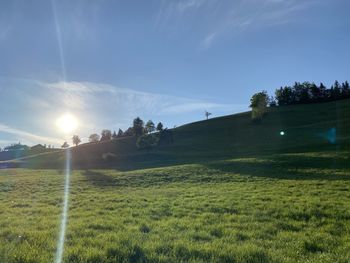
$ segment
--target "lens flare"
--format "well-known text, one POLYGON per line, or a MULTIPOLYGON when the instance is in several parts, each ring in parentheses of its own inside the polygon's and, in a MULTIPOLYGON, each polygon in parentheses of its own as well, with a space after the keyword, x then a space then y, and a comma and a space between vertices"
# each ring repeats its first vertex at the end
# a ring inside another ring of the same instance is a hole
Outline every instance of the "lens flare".
POLYGON ((57 263, 61 263, 62 261, 63 254, 64 250, 65 236, 67 221, 68 206, 69 196, 70 175, 71 166, 71 153, 70 149, 66 149, 66 154, 65 180, 64 193, 63 209, 62 213, 60 231, 57 247, 56 256, 56 258, 55 262, 57 263))

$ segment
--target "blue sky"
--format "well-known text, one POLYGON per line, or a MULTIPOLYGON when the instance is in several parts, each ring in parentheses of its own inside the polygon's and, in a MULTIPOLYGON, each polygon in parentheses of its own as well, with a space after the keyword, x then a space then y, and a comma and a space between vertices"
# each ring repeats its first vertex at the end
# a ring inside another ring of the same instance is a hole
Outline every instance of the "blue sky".
POLYGON ((0 147, 18 141, 29 144, 42 143, 59 145, 71 135, 62 135, 55 125, 55 120, 68 111, 79 119, 80 125, 76 133, 85 138, 90 134, 105 128, 113 130, 130 126, 133 118, 139 116, 145 120, 161 121, 169 127, 203 119, 205 109, 218 116, 247 110, 250 96, 257 91, 266 90, 271 93, 280 86, 306 80, 330 84, 336 79, 342 81, 349 79, 350 39, 350 2, 346 0, 212 0, 151 1, 83 0, 42 1, 6 0, 0 2, 0 87, 1 95, 0 112, 0 147))

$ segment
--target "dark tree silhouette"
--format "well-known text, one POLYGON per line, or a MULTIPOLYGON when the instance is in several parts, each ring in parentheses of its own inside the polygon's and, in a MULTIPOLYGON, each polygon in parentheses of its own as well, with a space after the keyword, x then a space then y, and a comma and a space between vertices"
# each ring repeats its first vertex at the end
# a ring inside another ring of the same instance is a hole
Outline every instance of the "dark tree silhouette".
POLYGON ((123 137, 123 131, 120 129, 119 128, 117 136, 118 138, 123 137))
POLYGON ((162 132, 163 130, 163 125, 160 121, 157 125, 156 129, 158 132, 162 132))
POLYGON ((99 135, 95 133, 96 134, 91 134, 89 137, 89 142, 94 143, 99 141, 100 140, 100 136, 99 135))
POLYGON ((293 92, 291 87, 287 87, 287 86, 282 88, 282 87, 275 92, 275 97, 277 101, 279 106, 288 105, 292 103, 293 99, 293 92))
POLYGON ((69 145, 66 141, 62 144, 61 148, 68 148, 69 146, 69 145))
POLYGON ((104 129, 103 131, 102 129, 101 136, 101 137, 100 141, 106 141, 111 140, 112 136, 112 134, 110 130, 106 129, 104 129))
POLYGON ((134 134, 138 137, 144 134, 144 124, 143 120, 138 117, 134 119, 133 123, 133 127, 132 127, 134 134))
POLYGON ((77 135, 75 135, 72 137, 72 141, 75 146, 77 146, 81 141, 80 137, 77 135))
POLYGON ((133 128, 129 127, 123 134, 123 136, 133 136, 134 135, 133 128))
POLYGON ((275 99, 277 102, 278 106, 290 105, 295 104, 303 104, 324 102, 345 99, 350 98, 350 89, 348 80, 341 84, 336 80, 329 90, 322 82, 318 87, 315 83, 305 82, 301 83, 296 81, 293 87, 288 86, 282 87, 275 91, 275 99))
POLYGON ((350 87, 348 81, 344 81, 346 82, 342 83, 342 97, 347 98, 349 98, 350 96, 350 87))

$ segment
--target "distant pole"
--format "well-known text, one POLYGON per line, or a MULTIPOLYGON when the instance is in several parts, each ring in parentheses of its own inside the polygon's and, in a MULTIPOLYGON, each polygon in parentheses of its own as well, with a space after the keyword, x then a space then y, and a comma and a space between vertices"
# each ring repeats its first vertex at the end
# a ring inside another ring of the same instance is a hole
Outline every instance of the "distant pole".
POLYGON ((205 111, 205 115, 207 120, 208 120, 209 116, 213 114, 211 113, 210 113, 207 111, 205 111))

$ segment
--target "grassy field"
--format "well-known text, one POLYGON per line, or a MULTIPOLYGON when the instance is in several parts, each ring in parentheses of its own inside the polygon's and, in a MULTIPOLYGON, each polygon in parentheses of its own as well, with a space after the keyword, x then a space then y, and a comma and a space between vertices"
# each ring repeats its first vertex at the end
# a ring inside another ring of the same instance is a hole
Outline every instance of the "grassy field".
MULTIPOLYGON (((65 262, 272 262, 350 262, 350 169, 349 152, 317 152, 319 153, 277 154, 254 158, 239 158, 196 164, 189 164, 124 172, 113 170, 77 170, 72 173, 68 225, 64 256, 65 262)), ((51 170, 9 169, 0 171, 0 262, 53 262, 59 230, 64 180, 63 171, 51 170)))
MULTIPOLYGON (((138 151, 135 146, 135 137, 97 144, 87 144, 72 148, 72 171, 67 230, 64 257, 65 262, 294 262, 350 262, 350 100, 329 103, 272 108, 260 124, 252 123, 249 112, 189 124, 173 130, 173 142, 150 150, 138 151), (112 157, 106 159, 102 157, 107 153, 112 157)), ((61 218, 64 186, 64 150, 8 162, 0 162, 0 167, 13 166, 26 168, 0 169, 0 262, 54 262, 61 218)))

